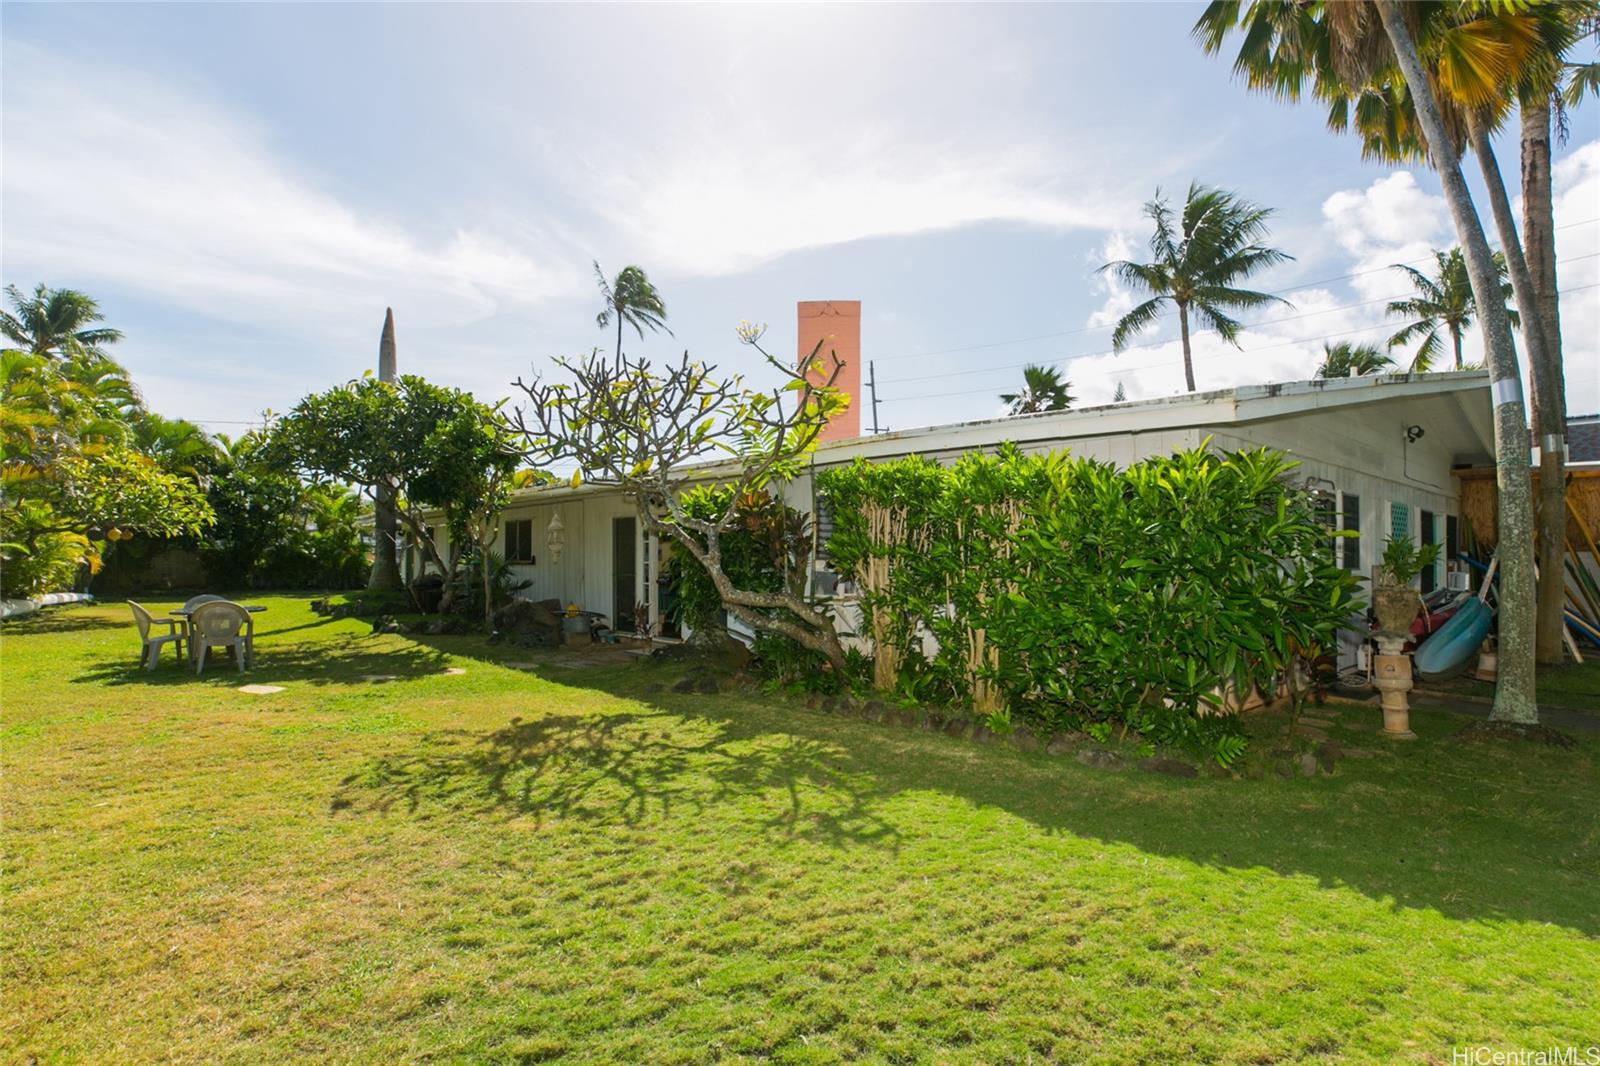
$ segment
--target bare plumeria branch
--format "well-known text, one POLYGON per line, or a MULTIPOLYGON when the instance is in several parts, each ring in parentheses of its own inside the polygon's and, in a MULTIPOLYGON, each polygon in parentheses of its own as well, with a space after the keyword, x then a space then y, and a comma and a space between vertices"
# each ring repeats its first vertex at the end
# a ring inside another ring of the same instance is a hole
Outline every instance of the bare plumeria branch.
POLYGON ((764 592, 739 589, 723 570, 721 537, 734 523, 741 498, 798 475, 830 418, 838 414, 849 400, 835 385, 845 364, 830 350, 824 359, 821 341, 799 366, 789 366, 761 346, 764 328, 742 323, 737 330, 740 342, 755 349, 783 381, 769 392, 747 389, 742 376, 718 377, 716 366, 693 359, 688 352, 659 368, 648 359, 594 350, 585 358, 555 360, 572 381, 552 383, 541 376, 514 382, 530 402, 513 410, 507 426, 526 442, 523 458, 540 466, 560 460, 576 463, 573 486, 584 480, 618 487, 634 504, 645 529, 672 538, 705 568, 729 613, 754 629, 781 634, 828 657, 837 669, 843 668, 843 651, 830 618, 796 591, 764 592), (683 490, 699 482, 729 487, 728 504, 716 519, 694 518, 681 506, 683 490))

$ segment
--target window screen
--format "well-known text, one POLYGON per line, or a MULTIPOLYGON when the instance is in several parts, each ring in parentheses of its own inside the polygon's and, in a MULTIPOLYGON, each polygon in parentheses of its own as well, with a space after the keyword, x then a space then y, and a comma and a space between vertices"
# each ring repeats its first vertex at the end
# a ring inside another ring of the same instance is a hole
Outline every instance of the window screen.
MULTIPOLYGON (((1434 512, 1423 509, 1420 513, 1419 544, 1424 546, 1438 542, 1434 512)), ((1425 594, 1434 590, 1437 584, 1437 561, 1434 564, 1423 569, 1419 575, 1421 591, 1425 594)))
POLYGON ((1346 570, 1357 572, 1361 571, 1360 508, 1361 504, 1360 497, 1354 494, 1344 493, 1341 500, 1342 528, 1348 533, 1355 534, 1342 539, 1342 564, 1346 570))
POLYGON ((516 563, 530 563, 534 562, 533 543, 533 524, 531 519, 510 520, 505 523, 504 554, 506 561, 516 563))

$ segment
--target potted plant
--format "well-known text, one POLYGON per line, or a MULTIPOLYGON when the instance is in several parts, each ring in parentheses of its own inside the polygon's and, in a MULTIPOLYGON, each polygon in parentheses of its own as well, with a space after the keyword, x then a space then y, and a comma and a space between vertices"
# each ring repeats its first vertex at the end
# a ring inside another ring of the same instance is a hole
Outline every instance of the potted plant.
POLYGON ((1418 546, 1409 539, 1391 539, 1387 543, 1381 560, 1373 600, 1373 609, 1381 631, 1398 634, 1407 633, 1421 603, 1420 596, 1410 584, 1422 570, 1433 565, 1438 557, 1439 547, 1436 543, 1418 546))

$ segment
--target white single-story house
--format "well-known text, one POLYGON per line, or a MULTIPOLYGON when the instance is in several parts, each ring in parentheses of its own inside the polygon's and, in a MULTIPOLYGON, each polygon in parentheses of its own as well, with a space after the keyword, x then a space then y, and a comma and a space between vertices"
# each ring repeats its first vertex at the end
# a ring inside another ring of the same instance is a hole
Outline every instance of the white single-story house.
MULTIPOLYGON (((1024 416, 992 418, 864 436, 848 423, 817 447, 813 471, 863 458, 872 461, 918 454, 943 462, 1010 442, 1028 452, 1065 451, 1122 465, 1203 443, 1225 451, 1265 445, 1284 451, 1301 464, 1294 476, 1324 499, 1333 526, 1360 534, 1337 542, 1339 560, 1353 571, 1369 575, 1390 535, 1447 545, 1442 560, 1421 582, 1425 590, 1443 582, 1455 556, 1460 487, 1453 470, 1492 464, 1494 452, 1489 377, 1483 370, 1418 375, 1396 374, 1249 386, 1024 416)), ((612 486, 585 483, 576 488, 551 484, 517 491, 504 514, 499 550, 529 584, 522 597, 556 600, 607 616, 616 628, 631 632, 636 608, 646 612, 652 632, 663 633, 662 547, 642 533, 631 502, 612 486)), ((842 615, 850 615, 850 582, 839 582, 819 557, 813 590, 833 594, 842 615)), ((817 516, 811 473, 779 488, 788 505, 817 516)), ((404 554, 408 577, 416 573, 420 556, 414 547, 404 554)), ((718 466, 708 465, 704 476, 715 479, 718 466)))

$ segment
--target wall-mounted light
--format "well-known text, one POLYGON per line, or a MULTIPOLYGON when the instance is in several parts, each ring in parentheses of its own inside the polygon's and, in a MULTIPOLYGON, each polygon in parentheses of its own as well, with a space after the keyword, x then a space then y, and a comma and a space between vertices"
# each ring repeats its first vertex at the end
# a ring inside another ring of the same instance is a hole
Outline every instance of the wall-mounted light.
POLYGON ((1405 432, 1407 443, 1414 443, 1420 439, 1425 435, 1425 430, 1419 425, 1414 424, 1407 427, 1405 432))
POLYGON ((559 563, 564 546, 564 525, 558 511, 552 515, 551 520, 546 529, 546 543, 552 563, 559 563))

